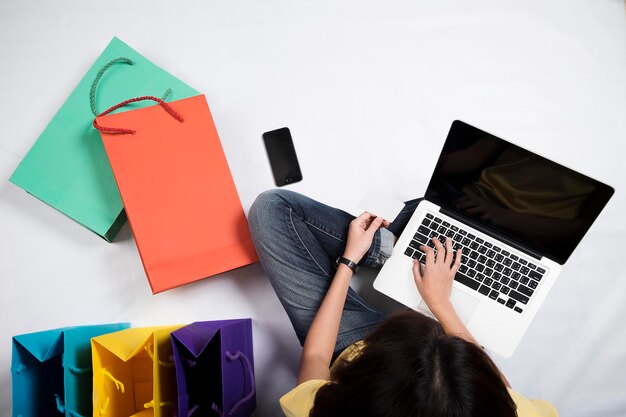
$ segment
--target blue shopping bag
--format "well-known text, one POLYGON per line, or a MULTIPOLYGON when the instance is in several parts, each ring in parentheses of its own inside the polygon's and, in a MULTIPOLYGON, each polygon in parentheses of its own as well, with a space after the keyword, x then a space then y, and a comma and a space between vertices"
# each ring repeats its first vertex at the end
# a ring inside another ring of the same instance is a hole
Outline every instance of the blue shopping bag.
POLYGON ((68 327, 14 336, 12 350, 12 367, 13 417, 57 416, 63 414, 67 417, 78 417, 92 415, 92 367, 90 338, 128 328, 128 323, 68 327))

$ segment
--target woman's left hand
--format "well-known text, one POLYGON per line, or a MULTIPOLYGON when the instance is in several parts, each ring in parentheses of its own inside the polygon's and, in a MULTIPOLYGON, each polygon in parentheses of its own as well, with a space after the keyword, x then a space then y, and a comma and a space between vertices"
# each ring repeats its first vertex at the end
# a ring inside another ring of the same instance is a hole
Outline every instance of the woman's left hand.
POLYGON ((358 263, 368 250, 372 244, 374 233, 381 227, 387 227, 390 223, 380 217, 377 217, 367 212, 365 212, 353 220, 350 224, 348 232, 348 239, 344 253, 344 257, 356 263, 358 263))

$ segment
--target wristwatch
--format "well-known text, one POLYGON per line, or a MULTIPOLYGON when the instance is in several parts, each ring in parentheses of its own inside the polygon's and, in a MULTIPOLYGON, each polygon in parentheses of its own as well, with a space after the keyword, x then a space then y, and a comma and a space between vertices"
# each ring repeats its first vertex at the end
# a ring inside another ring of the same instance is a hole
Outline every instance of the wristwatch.
POLYGON ((358 264, 344 257, 338 257, 336 261, 337 267, 340 263, 344 264, 349 267, 352 271, 356 273, 359 269, 359 268, 358 264))

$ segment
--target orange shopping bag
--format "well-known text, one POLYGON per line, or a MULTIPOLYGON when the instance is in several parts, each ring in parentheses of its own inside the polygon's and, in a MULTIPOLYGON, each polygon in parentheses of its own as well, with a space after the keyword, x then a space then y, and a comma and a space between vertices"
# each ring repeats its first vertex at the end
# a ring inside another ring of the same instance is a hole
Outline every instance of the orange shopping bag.
POLYGON ((226 271, 256 262, 258 258, 250 238, 247 221, 205 97, 201 95, 167 103, 155 97, 142 97, 131 99, 112 107, 96 118, 94 125, 100 132, 152 291, 156 293, 226 271), (130 103, 145 100, 155 100, 159 105, 136 109, 116 114, 111 112, 130 103))

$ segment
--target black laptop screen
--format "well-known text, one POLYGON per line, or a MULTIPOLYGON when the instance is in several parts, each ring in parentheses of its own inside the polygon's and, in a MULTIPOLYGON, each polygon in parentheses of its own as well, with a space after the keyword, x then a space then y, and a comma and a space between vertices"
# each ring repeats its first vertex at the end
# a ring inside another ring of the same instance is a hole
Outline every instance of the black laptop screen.
POLYGON ((494 235, 503 234, 508 238, 561 264, 566 261, 615 191, 606 185, 462 122, 454 121, 427 190, 426 198, 459 217, 468 219, 487 229, 494 235))

